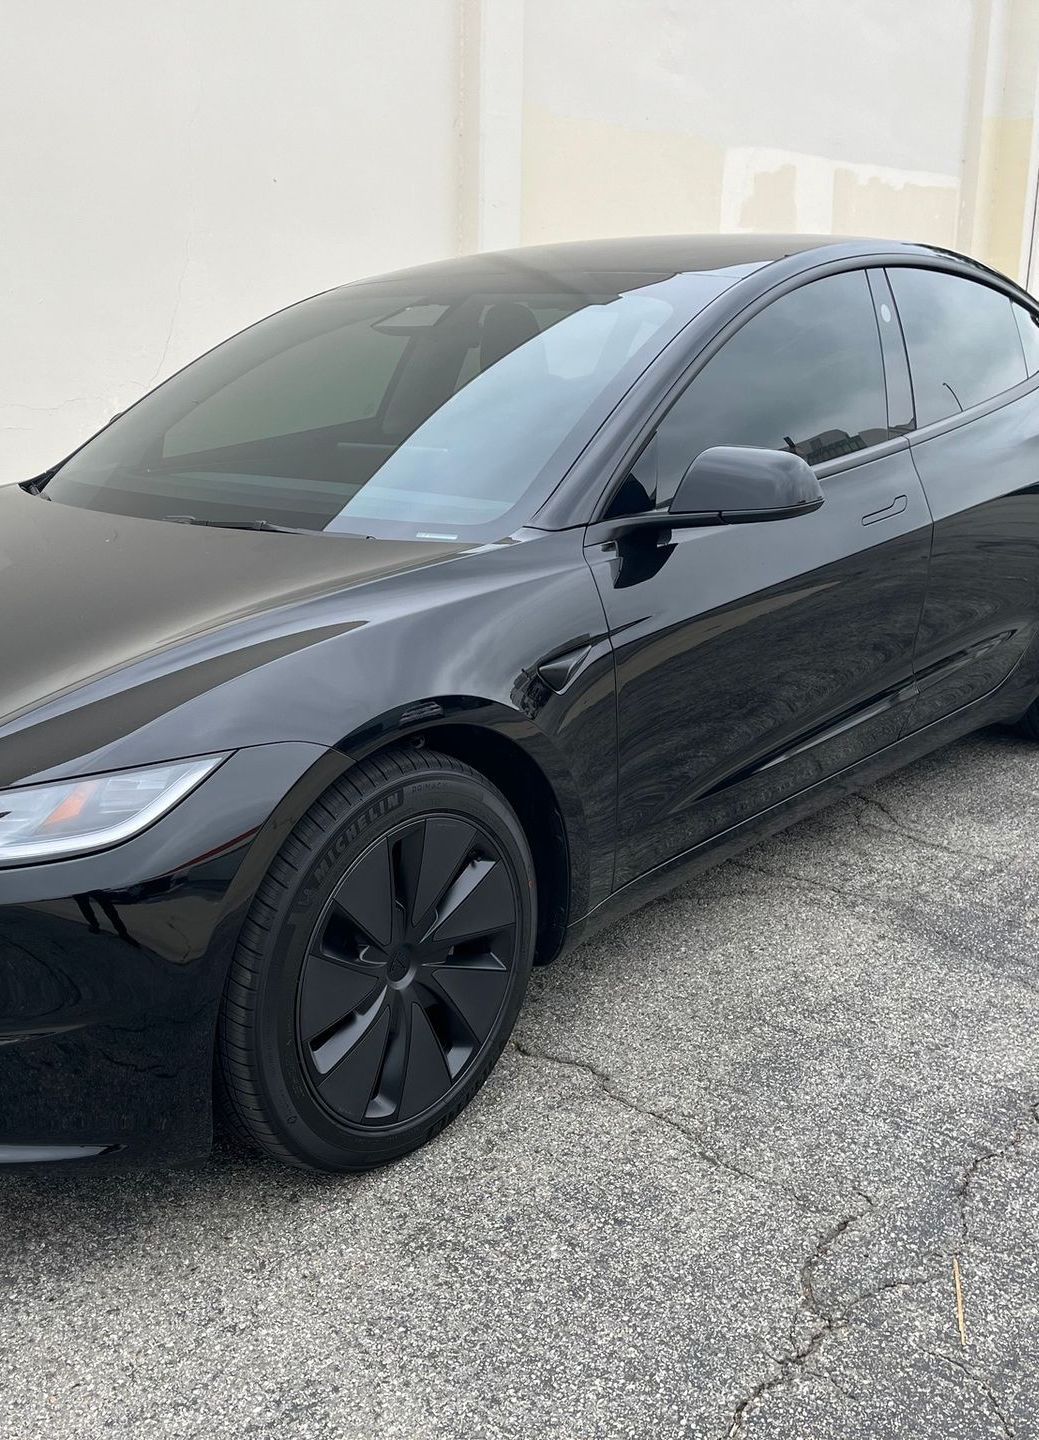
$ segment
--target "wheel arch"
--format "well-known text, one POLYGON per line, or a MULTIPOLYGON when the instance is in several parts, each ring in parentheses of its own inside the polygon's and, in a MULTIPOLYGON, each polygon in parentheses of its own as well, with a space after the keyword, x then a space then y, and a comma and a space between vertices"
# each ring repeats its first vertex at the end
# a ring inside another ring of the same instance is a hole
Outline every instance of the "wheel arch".
POLYGON ((548 964, 561 949, 568 922, 573 885, 571 854, 566 820, 552 785, 539 765, 521 746, 497 732, 476 726, 448 725, 411 737, 410 743, 424 745, 471 765, 499 789, 516 813, 531 848, 538 888, 538 922, 534 964, 548 964))
POLYGON ((352 764, 399 745, 431 748, 470 764, 500 790, 517 814, 531 848, 538 885, 538 929, 535 964, 546 965, 560 952, 569 921, 587 909, 589 882, 588 840, 583 807, 573 778, 550 739, 526 718, 504 706, 467 697, 456 698, 421 701, 397 709, 343 740, 337 748, 352 764))

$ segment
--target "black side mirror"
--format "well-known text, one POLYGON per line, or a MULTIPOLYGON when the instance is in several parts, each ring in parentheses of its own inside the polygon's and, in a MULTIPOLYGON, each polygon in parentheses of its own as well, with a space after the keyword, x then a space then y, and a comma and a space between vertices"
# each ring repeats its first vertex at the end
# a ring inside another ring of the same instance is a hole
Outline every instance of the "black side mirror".
POLYGON ((667 512, 673 523, 728 524, 784 519, 812 513, 823 504, 823 495, 817 476, 803 458, 791 452, 749 447, 719 446, 702 451, 688 466, 667 512))
POLYGON ((669 508, 636 513, 604 521, 598 538, 611 539, 637 532, 651 533, 671 529, 778 520, 811 514, 822 505, 824 497, 816 475, 803 458, 791 452, 749 447, 724 446, 706 449, 692 461, 681 480, 669 508))

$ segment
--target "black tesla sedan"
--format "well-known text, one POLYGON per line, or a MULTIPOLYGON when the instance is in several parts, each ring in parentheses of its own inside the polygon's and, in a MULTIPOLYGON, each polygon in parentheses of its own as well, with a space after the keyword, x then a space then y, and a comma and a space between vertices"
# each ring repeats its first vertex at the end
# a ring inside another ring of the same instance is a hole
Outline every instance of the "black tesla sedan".
POLYGON ((397 1157, 439 1132, 473 1096, 508 1040, 529 974, 608 920, 831 798, 976 727, 1003 720, 1039 735, 1039 321, 1032 297, 982 265, 927 246, 798 237, 710 237, 578 243, 446 262, 330 291, 259 323, 185 368, 49 472, 0 493, 0 1162, 182 1159, 206 1152, 217 1105, 241 1134, 279 1160, 326 1170, 360 1169, 397 1157))

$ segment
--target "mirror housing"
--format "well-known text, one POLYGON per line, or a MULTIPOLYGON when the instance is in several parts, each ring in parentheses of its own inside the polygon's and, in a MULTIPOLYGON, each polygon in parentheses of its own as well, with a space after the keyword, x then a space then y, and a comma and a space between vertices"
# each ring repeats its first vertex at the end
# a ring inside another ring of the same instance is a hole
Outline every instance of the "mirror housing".
POLYGON ((719 446, 705 449, 689 465, 671 502, 667 515, 673 523, 728 524, 784 519, 812 513, 822 505, 824 497, 817 476, 803 458, 791 452, 753 447, 719 446))

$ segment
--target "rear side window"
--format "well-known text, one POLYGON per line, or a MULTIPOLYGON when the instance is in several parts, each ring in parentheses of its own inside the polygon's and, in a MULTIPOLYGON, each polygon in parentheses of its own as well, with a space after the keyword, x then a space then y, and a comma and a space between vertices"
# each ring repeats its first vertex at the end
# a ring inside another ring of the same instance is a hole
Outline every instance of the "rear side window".
POLYGON ((1023 342, 1009 297, 968 279, 936 271, 894 267, 888 273, 906 340, 916 402, 917 425, 924 426, 975 406, 1026 380, 1023 342))
POLYGON ((700 371, 661 424, 657 434, 657 504, 670 501, 687 466, 702 450, 719 445, 755 446, 795 452, 815 466, 889 439, 883 365, 876 317, 865 272, 853 271, 819 279, 777 300, 745 324, 700 371))

